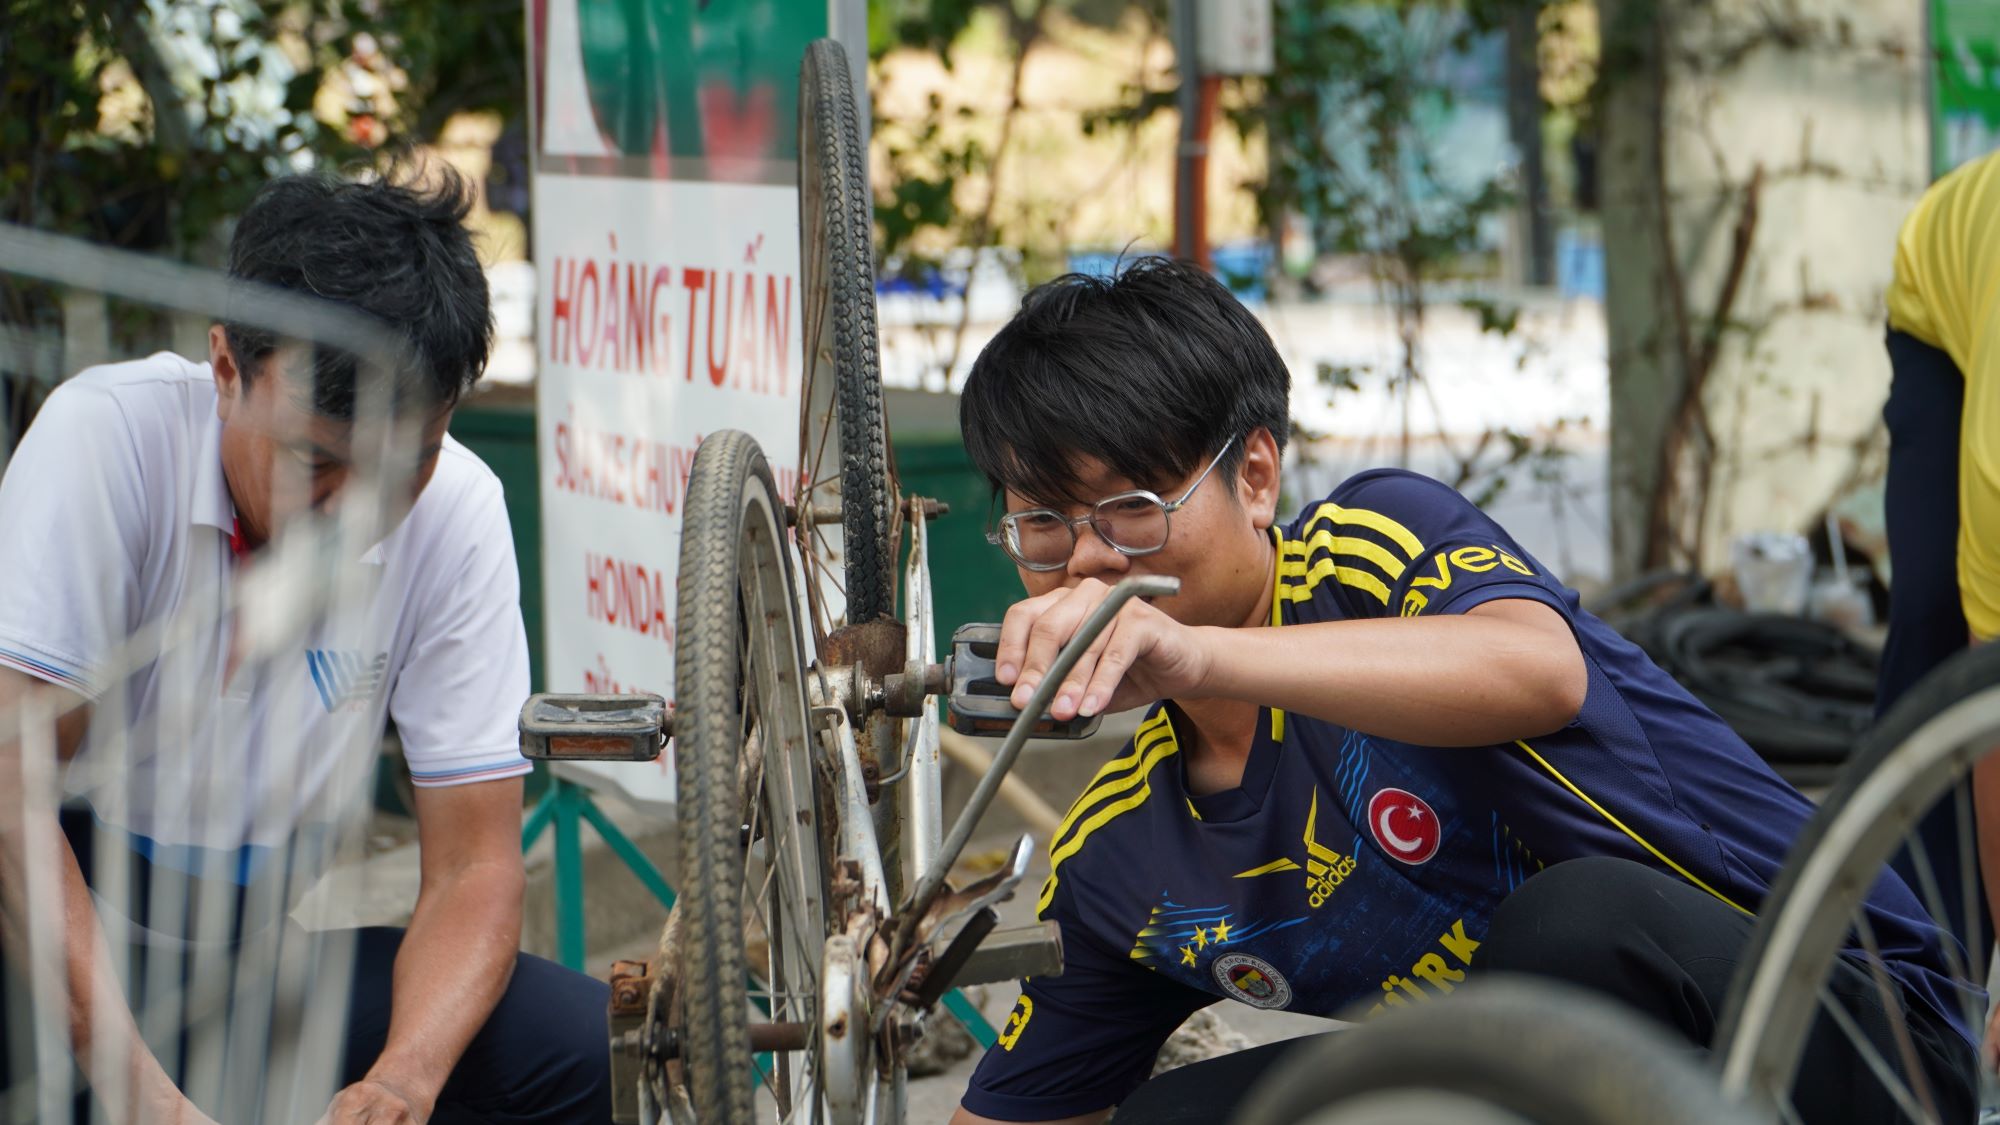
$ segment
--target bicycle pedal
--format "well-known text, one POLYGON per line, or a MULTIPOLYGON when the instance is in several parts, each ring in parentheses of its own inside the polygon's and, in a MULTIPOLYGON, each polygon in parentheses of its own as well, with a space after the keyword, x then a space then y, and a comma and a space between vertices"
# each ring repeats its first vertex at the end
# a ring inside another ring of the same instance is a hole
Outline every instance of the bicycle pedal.
POLYGON ((650 694, 621 695, 536 693, 523 706, 518 724, 522 756, 532 759, 559 760, 649 761, 657 758, 671 729, 671 717, 661 696, 650 694))
MULTIPOLYGON (((996 677, 996 656, 1002 626, 997 623, 974 623, 959 626, 952 635, 952 670, 947 712, 950 727, 965 735, 1003 738, 1022 714, 1010 704, 1011 686, 1001 684, 996 677)), ((1030 728, 1031 735, 1044 738, 1081 739, 1096 733, 1103 715, 1058 720, 1046 712, 1030 728)))

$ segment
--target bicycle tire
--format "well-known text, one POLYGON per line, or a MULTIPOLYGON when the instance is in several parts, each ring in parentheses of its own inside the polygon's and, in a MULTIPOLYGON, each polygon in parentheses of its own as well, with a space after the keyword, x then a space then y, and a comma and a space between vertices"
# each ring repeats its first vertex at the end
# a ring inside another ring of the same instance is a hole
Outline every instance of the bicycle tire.
MULTIPOLYGON (((861 120, 845 49, 829 38, 810 43, 801 66, 799 93, 799 194, 805 354, 798 499, 809 599, 817 599, 825 587, 818 568, 839 559, 848 622, 872 621, 895 612, 894 490, 884 417, 874 279, 872 206, 861 120), (812 520, 813 509, 837 499, 841 512, 838 546, 812 520)), ((815 641, 823 642, 833 620, 814 606, 815 641)))
MULTIPOLYGON (((1819 985, 1828 979, 1857 913, 1897 846, 1913 836, 1917 823, 2000 734, 2000 644, 1962 651, 1925 676, 1865 735, 1836 782, 1795 842, 1765 899, 1718 1025, 1716 1047, 1725 1091, 1741 1099, 1775 1103, 1789 1095, 1819 1003, 1819 985)), ((1984 1013, 1968 1013, 1970 1026, 1980 1028, 1984 1013)))
MULTIPOLYGON (((761 450, 748 434, 723 430, 701 443, 691 470, 680 554, 674 737, 682 882, 676 908, 683 931, 675 964, 681 1050, 688 1097, 698 1121, 739 1123, 753 1119, 753 1058, 749 1042, 750 974, 761 969, 772 1020, 801 1020, 817 1028, 818 968, 828 924, 828 868, 802 677, 804 664, 789 573, 779 495, 761 450), (796 856, 796 871, 772 879, 765 916, 766 954, 760 967, 750 964, 745 915, 763 896, 746 892, 746 871, 762 844, 765 856, 796 856), (796 998, 791 989, 800 975, 812 978, 796 998)), ((782 1053, 774 1062, 784 1099, 815 1098, 810 1081, 792 1082, 815 1072, 816 1046, 801 1060, 782 1053)))
POLYGON ((1750 1118, 1722 1098, 1690 1047, 1598 994, 1562 982, 1521 976, 1493 975, 1460 986, 1447 1000, 1391 1011, 1344 1032, 1325 1036, 1276 1065, 1234 1120, 1239 1125, 1323 1125, 1374 1120, 1385 1096, 1403 1096, 1439 1095, 1438 1108, 1455 1107, 1432 1121, 1463 1121, 1457 1110, 1469 1102, 1533 1125, 1746 1125, 1750 1118))

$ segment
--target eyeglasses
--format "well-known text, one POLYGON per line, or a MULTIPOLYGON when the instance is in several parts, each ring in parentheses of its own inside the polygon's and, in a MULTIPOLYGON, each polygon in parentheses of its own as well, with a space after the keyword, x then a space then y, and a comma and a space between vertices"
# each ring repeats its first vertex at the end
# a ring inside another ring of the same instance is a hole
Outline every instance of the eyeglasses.
POLYGON ((1232 436, 1180 498, 1168 502, 1150 490, 1138 489, 1115 494, 1096 503, 1088 514, 1072 519, 1053 509, 1039 508, 1010 513, 1000 518, 998 531, 986 534, 988 542, 1003 548, 1016 563, 1027 570, 1043 572, 1065 568, 1075 548, 1078 526, 1088 523, 1111 548, 1127 556, 1145 556, 1162 550, 1168 541, 1171 514, 1185 505, 1236 442, 1232 436))

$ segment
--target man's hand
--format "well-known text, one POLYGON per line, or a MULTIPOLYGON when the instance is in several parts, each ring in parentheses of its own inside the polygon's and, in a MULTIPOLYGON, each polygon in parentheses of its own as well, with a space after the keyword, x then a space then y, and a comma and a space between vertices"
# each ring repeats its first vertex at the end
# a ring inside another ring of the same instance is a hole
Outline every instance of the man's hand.
MULTIPOLYGON (((1210 659, 1198 640, 1200 631, 1180 623, 1143 600, 1129 601, 1068 673, 1049 710, 1058 720, 1132 708, 1158 699, 1184 697, 1197 693, 1207 676, 1210 659)), ((1014 604, 1006 613, 996 657, 996 674, 1001 683, 1014 685, 1010 703, 1018 709, 1024 708, 1061 650, 1108 595, 1112 587, 1096 579, 1085 579, 1074 585, 1014 604)))
POLYGON ((421 1125, 428 1120, 433 1105, 419 1103, 418 1099, 385 1080, 367 1078, 344 1089, 337 1095, 318 1125, 421 1125))

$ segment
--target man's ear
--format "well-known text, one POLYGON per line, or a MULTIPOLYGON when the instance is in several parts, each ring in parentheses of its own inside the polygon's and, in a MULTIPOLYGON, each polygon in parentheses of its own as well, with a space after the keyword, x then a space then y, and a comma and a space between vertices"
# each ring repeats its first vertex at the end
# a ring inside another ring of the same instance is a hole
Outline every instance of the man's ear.
POLYGON ((1275 521, 1281 483, 1282 455, 1272 434, 1268 429, 1260 427, 1244 438, 1243 456, 1238 468, 1236 485, 1238 500, 1259 530, 1270 527, 1275 521))
POLYGON ((227 422, 246 387, 223 326, 211 325, 208 339, 212 374, 218 394, 216 410, 219 418, 227 422))

